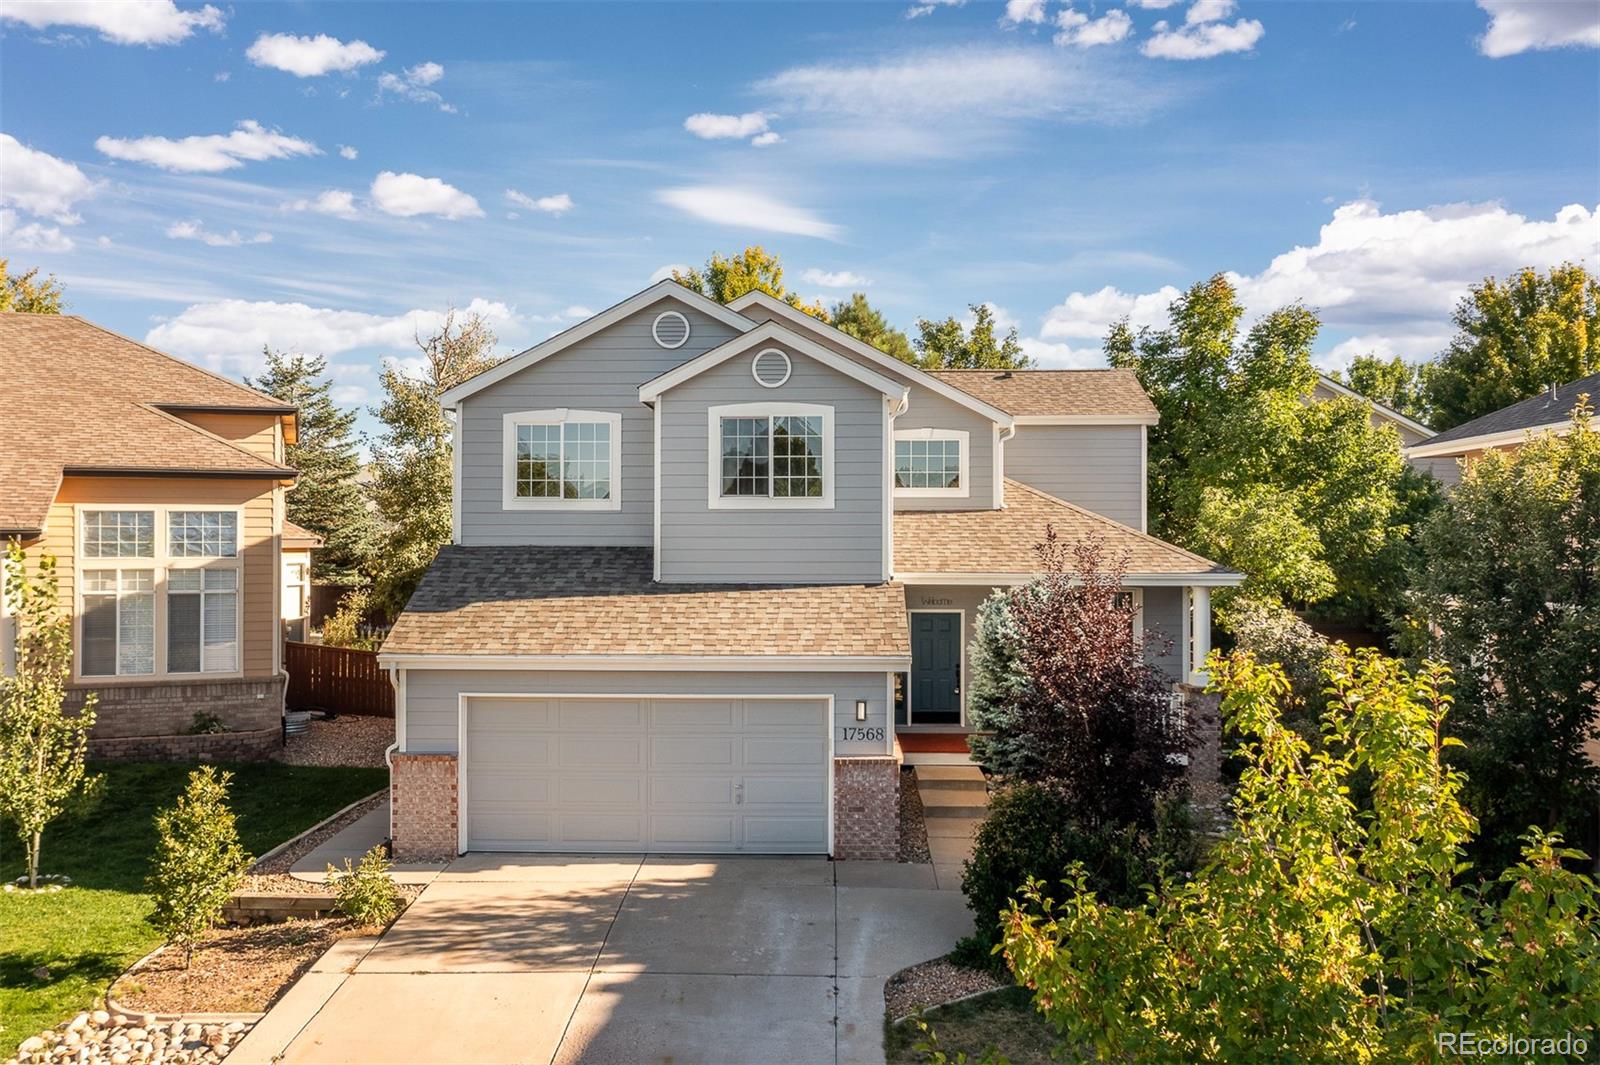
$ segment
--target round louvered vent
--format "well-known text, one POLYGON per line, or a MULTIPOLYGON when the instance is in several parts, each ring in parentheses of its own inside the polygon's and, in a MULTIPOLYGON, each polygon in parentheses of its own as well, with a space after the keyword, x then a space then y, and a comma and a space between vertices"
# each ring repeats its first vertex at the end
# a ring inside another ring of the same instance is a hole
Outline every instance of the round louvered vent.
POLYGON ((769 348, 759 352, 752 361, 752 374, 756 382, 767 388, 776 388, 784 384, 789 379, 792 369, 791 361, 788 355, 779 349, 769 348))
POLYGON ((652 334, 656 342, 663 348, 674 349, 681 347, 689 339, 690 327, 686 317, 678 311, 666 311, 657 315, 652 326, 652 334))

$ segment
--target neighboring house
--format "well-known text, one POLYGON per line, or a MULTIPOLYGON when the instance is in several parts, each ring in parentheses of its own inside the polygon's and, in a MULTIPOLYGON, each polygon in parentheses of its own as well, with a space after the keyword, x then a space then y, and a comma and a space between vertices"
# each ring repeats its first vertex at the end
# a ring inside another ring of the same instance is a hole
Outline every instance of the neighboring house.
MULTIPOLYGON (((1572 411, 1581 395, 1588 395, 1592 408, 1600 403, 1600 372, 1560 386, 1553 386, 1540 394, 1457 426, 1407 448, 1405 456, 1413 467, 1430 473, 1448 488, 1458 484, 1463 466, 1490 450, 1508 450, 1520 447, 1532 433, 1551 432, 1561 436, 1570 430, 1572 411)), ((1591 419, 1591 424, 1600 427, 1600 416, 1591 419)))
POLYGON ((282 528, 282 588, 281 597, 284 638, 295 641, 305 641, 309 634, 309 617, 311 610, 311 574, 312 552, 325 544, 323 537, 285 519, 282 528))
POLYGON ((295 437, 295 408, 73 316, 0 313, 0 383, 9 402, 0 424, 0 540, 19 539, 33 559, 48 553, 57 559, 62 604, 73 623, 72 699, 92 689, 99 697, 91 748, 96 757, 251 757, 281 742, 284 676, 281 666, 280 549, 285 493, 297 474, 283 462, 284 444, 295 437), (186 735, 199 713, 216 717, 229 733, 186 735))
POLYGON ((1435 434, 1429 427, 1389 407, 1375 401, 1325 374, 1319 374, 1319 379, 1312 393, 1313 400, 1324 401, 1336 398, 1352 398, 1370 406, 1372 424, 1379 427, 1386 425, 1393 426, 1399 435, 1402 449, 1432 438, 1435 434))
POLYGON ((385 642, 380 658, 398 688, 391 824, 397 853, 410 858, 472 849, 807 853, 894 858, 900 751, 965 752, 971 639, 979 606, 994 589, 1032 580, 1047 524, 1071 541, 1094 535, 1131 560, 1126 585, 1146 627, 1166 637, 1148 652, 1176 686, 1198 682, 1211 631, 1209 592, 1243 577, 1145 533, 1145 436, 1157 413, 1129 371, 922 372, 758 292, 723 306, 666 280, 445 393, 456 427, 453 545, 444 548, 385 642))

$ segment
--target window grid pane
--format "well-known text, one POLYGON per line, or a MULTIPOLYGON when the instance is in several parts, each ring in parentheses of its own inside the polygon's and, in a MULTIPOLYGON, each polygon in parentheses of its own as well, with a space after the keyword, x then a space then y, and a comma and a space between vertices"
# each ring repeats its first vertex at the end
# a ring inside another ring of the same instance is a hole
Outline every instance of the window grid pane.
POLYGON ((723 418, 721 424, 722 496, 769 496, 769 420, 765 418, 723 418))
POLYGON ((168 516, 168 546, 171 557, 235 557, 237 553, 237 514, 229 511, 169 511, 168 516))
POLYGON ((516 493, 518 497, 531 498, 560 497, 561 438, 559 425, 518 425, 517 430, 517 458, 516 493))
POLYGON ((154 558, 154 511, 127 511, 97 510, 84 512, 83 521, 83 556, 94 558, 131 557, 154 558))
POLYGON ((123 570, 120 575, 120 592, 117 602, 117 675, 143 675, 154 673, 154 575, 152 570, 123 570))
POLYGON ((771 494, 775 497, 820 497, 823 493, 821 465, 822 447, 821 418, 814 416, 800 417, 788 416, 773 419, 772 438, 773 465, 771 494))
POLYGON ((960 489, 960 440, 897 440, 895 444, 895 486, 901 488, 932 489, 960 489))
POLYGON ((563 425, 563 496, 570 499, 601 500, 610 499, 610 426, 606 424, 581 422, 563 425))

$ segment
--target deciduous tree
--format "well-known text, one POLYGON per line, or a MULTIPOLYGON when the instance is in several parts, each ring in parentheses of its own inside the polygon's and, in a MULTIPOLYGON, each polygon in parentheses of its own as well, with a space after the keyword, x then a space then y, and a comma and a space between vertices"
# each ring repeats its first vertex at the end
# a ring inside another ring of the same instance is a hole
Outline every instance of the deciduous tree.
POLYGON ((954 317, 939 321, 921 319, 917 320, 917 334, 912 342, 917 354, 916 364, 928 369, 1024 369, 1032 366, 1032 361, 1022 350, 1016 329, 1012 328, 1002 337, 997 337, 994 313, 988 304, 970 304, 969 308, 975 319, 970 330, 954 317))
POLYGON ((760 245, 751 245, 730 257, 714 252, 701 270, 691 267, 681 272, 674 269, 672 276, 678 283, 720 303, 728 303, 751 291, 765 292, 822 321, 828 321, 828 312, 818 300, 808 304, 784 286, 782 264, 779 255, 765 251, 760 245))
POLYGON ((412 374, 398 363, 388 364, 381 377, 385 400, 373 412, 385 429, 370 442, 375 476, 370 490, 382 525, 374 588, 374 602, 392 617, 402 609, 440 547, 451 537, 452 424, 440 406, 440 395, 499 362, 493 353, 496 338, 482 317, 472 313, 458 319, 453 309, 434 336, 416 339, 422 356, 421 374, 412 374))
POLYGON ((16 615, 14 675, 0 679, 0 817, 15 827, 24 845, 29 886, 37 888, 43 832, 74 797, 94 787, 100 779, 87 775, 85 763, 89 733, 95 723, 96 694, 90 692, 79 711, 69 715, 64 709, 67 686, 71 679, 72 619, 61 610, 55 558, 43 555, 33 573, 18 542, 8 541, 0 591, 16 615))
POLYGON ((0 312, 60 314, 65 304, 62 288, 53 274, 39 280, 39 268, 33 268, 21 274, 14 274, 8 271, 8 260, 0 257, 0 312))
POLYGON ((325 357, 275 351, 264 347, 265 372, 249 384, 273 397, 299 408, 296 443, 286 445, 286 462, 301 474, 286 498, 288 519, 324 537, 325 545, 313 554, 313 574, 318 582, 345 586, 358 582, 371 561, 377 529, 359 480, 360 460, 355 433, 356 410, 339 408, 331 398, 332 385, 325 357))
POLYGON ((1409 363, 1397 356, 1387 359, 1375 354, 1363 354, 1355 357, 1346 371, 1332 375, 1355 391, 1391 409, 1426 425, 1431 417, 1427 397, 1427 380, 1433 369, 1432 363, 1409 363))
POLYGON ((150 920, 168 943, 183 948, 185 969, 190 963, 194 944, 219 920, 223 907, 241 882, 250 859, 239 842, 234 815, 228 805, 228 789, 233 774, 225 771, 218 775, 212 766, 203 766, 190 773, 185 792, 172 807, 158 812, 155 821, 159 842, 148 884, 156 905, 150 920))
POLYGON ((1532 396, 1551 385, 1569 382, 1600 370, 1600 281, 1580 265, 1568 263, 1544 273, 1525 268, 1503 282, 1489 277, 1460 301, 1453 317, 1458 332, 1428 375, 1426 391, 1434 429, 1447 429, 1532 396))

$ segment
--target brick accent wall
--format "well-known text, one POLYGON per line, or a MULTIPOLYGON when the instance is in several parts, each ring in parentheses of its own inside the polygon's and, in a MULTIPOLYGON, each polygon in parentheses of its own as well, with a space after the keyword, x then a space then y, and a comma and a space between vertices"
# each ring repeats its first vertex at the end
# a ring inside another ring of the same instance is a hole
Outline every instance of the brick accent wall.
POLYGON ((399 861, 436 861, 452 859, 458 854, 458 818, 457 757, 452 754, 395 754, 391 758, 391 829, 395 859, 399 861))
POLYGON ((840 860, 876 860, 895 861, 898 855, 898 789, 900 782, 900 760, 892 756, 836 758, 834 762, 834 858, 840 860))
POLYGON ((96 722, 90 736, 90 755, 94 758, 121 760, 183 761, 198 760, 252 760, 265 757, 282 745, 284 678, 269 677, 186 682, 106 683, 80 684, 68 690, 66 704, 69 711, 82 706, 88 692, 97 693, 96 722), (215 715, 227 728, 227 733, 188 735, 197 714, 215 715))
POLYGON ((1220 696, 1191 685, 1180 685, 1178 690, 1182 693, 1194 740, 1190 753, 1189 774, 1190 782, 1197 790, 1212 789, 1219 785, 1222 758, 1220 696))

